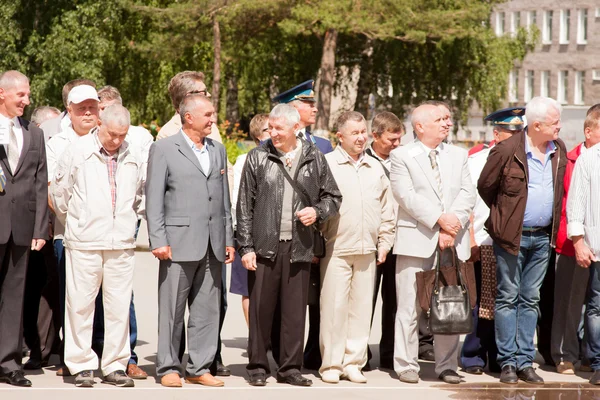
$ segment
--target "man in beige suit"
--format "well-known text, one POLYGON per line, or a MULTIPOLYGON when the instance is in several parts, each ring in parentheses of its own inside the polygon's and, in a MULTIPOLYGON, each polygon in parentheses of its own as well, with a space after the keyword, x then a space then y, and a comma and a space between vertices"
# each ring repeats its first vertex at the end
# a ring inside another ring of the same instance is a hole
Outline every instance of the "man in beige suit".
MULTIPOLYGON (((397 256, 396 265, 396 289, 398 305, 396 316, 395 335, 394 368, 402 382, 417 383, 419 379, 418 348, 418 323, 421 309, 417 305, 415 272, 430 270, 434 265, 437 246, 444 250, 455 245, 459 259, 464 260, 470 258, 470 244, 468 230, 469 218, 475 202, 476 192, 469 174, 466 151, 443 142, 449 132, 450 125, 440 109, 434 105, 424 104, 413 111, 411 120, 417 140, 390 153, 391 163, 390 180, 394 196, 399 205, 394 252, 397 256)), ((435 373, 446 383, 460 383, 460 376, 456 373, 459 335, 434 335, 435 373)))

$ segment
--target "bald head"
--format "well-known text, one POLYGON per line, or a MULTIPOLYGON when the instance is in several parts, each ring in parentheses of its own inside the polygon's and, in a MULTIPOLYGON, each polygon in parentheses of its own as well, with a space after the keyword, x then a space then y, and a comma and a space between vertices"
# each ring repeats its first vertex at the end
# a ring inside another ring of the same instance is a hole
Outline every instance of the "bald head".
POLYGON ((445 114, 438 106, 430 104, 423 104, 415 109, 411 116, 411 122, 415 133, 418 139, 427 146, 433 149, 436 147, 448 136, 450 125, 447 118, 445 118, 445 114))
POLYGON ((28 77, 18 71, 14 70, 10 70, 5 72, 0 75, 0 88, 5 89, 10 89, 15 87, 21 83, 29 83, 28 77))

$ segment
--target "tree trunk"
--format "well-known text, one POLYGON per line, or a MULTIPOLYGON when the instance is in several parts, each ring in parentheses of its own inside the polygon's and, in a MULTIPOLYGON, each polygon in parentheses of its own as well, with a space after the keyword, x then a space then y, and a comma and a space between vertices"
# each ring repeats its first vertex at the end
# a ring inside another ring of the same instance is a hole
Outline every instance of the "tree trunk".
POLYGON ((214 60, 213 71, 212 96, 212 102, 215 109, 216 114, 218 115, 219 111, 220 83, 221 69, 221 42, 220 27, 219 22, 215 16, 213 20, 214 60))
POLYGON ((320 78, 317 107, 318 107, 318 113, 316 121, 316 131, 321 131, 317 133, 329 130, 329 124, 331 103, 333 88, 335 77, 335 54, 337 42, 337 31, 333 29, 328 29, 325 34, 320 71, 320 78))
POLYGON ((230 73, 227 73, 227 84, 226 107, 226 120, 229 121, 231 128, 235 123, 239 122, 239 115, 238 92, 238 87, 237 78, 234 72, 230 73))
POLYGON ((360 74, 357 86, 357 96, 354 108, 354 110, 363 114, 367 120, 372 118, 369 101, 370 94, 377 87, 374 87, 373 59, 372 55, 373 51, 371 40, 369 40, 366 45, 364 51, 362 52, 360 66, 360 74))

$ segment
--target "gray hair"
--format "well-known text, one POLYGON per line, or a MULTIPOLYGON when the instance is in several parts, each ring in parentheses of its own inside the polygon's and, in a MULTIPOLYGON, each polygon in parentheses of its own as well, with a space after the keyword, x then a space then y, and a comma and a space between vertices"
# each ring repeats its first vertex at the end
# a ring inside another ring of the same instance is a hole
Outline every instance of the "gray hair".
POLYGON ((429 104, 422 104, 413 110, 411 117, 411 122, 415 135, 417 131, 416 125, 425 123, 430 117, 432 112, 437 109, 437 105, 429 104))
POLYGON ((541 122, 545 122, 550 108, 554 108, 559 114, 562 114, 562 108, 561 104, 557 101, 551 98, 547 97, 538 96, 531 99, 526 105, 526 110, 525 115, 527 122, 527 124, 531 124, 536 121, 541 122))
POLYGON ((33 112, 31 117, 31 121, 38 126, 44 122, 61 114, 61 112, 58 108, 49 106, 41 106, 36 108, 33 112))
POLYGON ((181 120, 182 124, 185 124, 185 113, 192 113, 200 102, 205 102, 212 105, 211 101, 208 97, 201 94, 191 94, 184 97, 180 104, 179 109, 179 113, 181 120))
POLYGON ((17 83, 24 82, 29 82, 28 77, 20 72, 15 70, 9 70, 0 74, 0 88, 6 89, 14 87, 17 83))
POLYGON ((269 119, 284 119, 290 127, 300 122, 300 116, 296 108, 289 104, 277 104, 271 111, 269 115, 269 119))
POLYGON ((105 125, 116 126, 121 127, 130 126, 130 112, 123 106, 119 104, 114 104, 107 107, 101 112, 99 117, 101 122, 105 125))
POLYGON ((113 86, 107 85, 98 90, 98 96, 101 102, 113 102, 117 104, 122 104, 123 103, 121 95, 118 89, 113 86))

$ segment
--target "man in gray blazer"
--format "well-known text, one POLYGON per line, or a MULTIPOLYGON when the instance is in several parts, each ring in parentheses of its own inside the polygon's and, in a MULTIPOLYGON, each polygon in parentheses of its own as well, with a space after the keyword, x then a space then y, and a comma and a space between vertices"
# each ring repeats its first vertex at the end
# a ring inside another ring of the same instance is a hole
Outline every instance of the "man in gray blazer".
MULTIPOLYGON (((469 219, 477 194, 469 174, 466 151, 443 142, 449 132, 450 125, 441 110, 436 105, 424 104, 413 110, 411 121, 417 137, 416 141, 396 149, 390 153, 391 163, 390 180, 394 196, 399 205, 394 252, 397 256, 396 265, 396 278, 397 308, 395 330, 394 368, 402 382, 417 383, 419 378, 418 349, 418 324, 420 313, 416 293, 416 272, 429 270, 433 267, 437 246, 443 249, 455 246, 459 259, 466 260, 471 256, 468 229, 469 219)), ((460 383, 460 376, 456 373, 459 335, 435 335, 434 346, 436 364, 435 372, 445 383, 460 383)))
POLYGON ((223 382, 213 377, 208 370, 216 354, 218 336, 221 280, 221 264, 233 262, 234 248, 227 170, 227 158, 224 146, 208 138, 215 118, 214 108, 207 97, 195 93, 184 98, 179 108, 183 126, 179 133, 154 143, 150 149, 146 187, 146 210, 151 250, 160 261, 159 272, 159 322, 157 372, 163 386, 180 387, 183 368, 179 360, 178 353, 186 303, 189 303, 188 338, 189 361, 186 370, 185 382, 214 386, 223 386, 223 382))
POLYGON ((21 117, 29 101, 30 88, 28 78, 17 71, 6 71, 0 75, 0 131, 4 144, 0 146, 0 381, 19 386, 31 386, 31 382, 22 374, 22 328, 25 281, 30 250, 40 250, 48 237, 48 222, 49 218, 46 159, 43 133, 40 129, 21 117))

